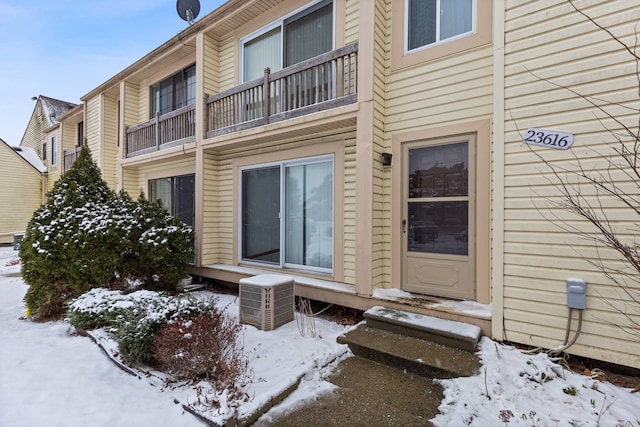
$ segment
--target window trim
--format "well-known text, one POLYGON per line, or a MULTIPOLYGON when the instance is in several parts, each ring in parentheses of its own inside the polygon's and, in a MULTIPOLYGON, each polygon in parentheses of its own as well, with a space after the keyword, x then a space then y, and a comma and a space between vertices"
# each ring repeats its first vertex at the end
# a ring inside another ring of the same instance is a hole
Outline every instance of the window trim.
POLYGON ((248 265, 276 268, 284 270, 298 270, 321 274, 330 275, 334 274, 336 263, 335 249, 336 237, 336 221, 335 217, 336 207, 336 159, 333 153, 313 156, 239 166, 237 170, 238 187, 237 210, 237 235, 238 249, 237 256, 240 263, 248 265), (331 170, 334 184, 331 190, 332 205, 331 210, 332 223, 331 262, 331 268, 289 263, 286 260, 286 244, 285 240, 286 228, 286 217, 282 213, 286 212, 285 197, 285 172, 287 167, 310 165, 331 162, 331 170), (242 228, 243 214, 243 196, 242 192, 243 184, 242 173, 248 171, 271 167, 280 167, 280 183, 279 187, 280 201, 279 206, 280 214, 279 218, 280 228, 279 234, 280 246, 280 258, 277 263, 256 261, 243 258, 243 232, 242 228))
POLYGON ((285 68, 285 45, 284 32, 285 22, 289 21, 293 18, 299 18, 307 15, 330 3, 332 4, 332 17, 333 21, 332 42, 332 46, 331 50, 335 50, 336 42, 336 27, 337 23, 336 18, 336 0, 314 0, 290 12, 246 35, 239 38, 239 66, 238 79, 239 83, 244 83, 244 48, 245 44, 276 28, 280 28, 281 63, 283 68, 285 68))
POLYGON ((408 0, 400 0, 392 2, 392 35, 391 66, 392 70, 398 70, 436 59, 479 47, 492 42, 493 28, 493 2, 489 0, 474 0, 474 30, 463 34, 407 51, 408 39, 408 0))

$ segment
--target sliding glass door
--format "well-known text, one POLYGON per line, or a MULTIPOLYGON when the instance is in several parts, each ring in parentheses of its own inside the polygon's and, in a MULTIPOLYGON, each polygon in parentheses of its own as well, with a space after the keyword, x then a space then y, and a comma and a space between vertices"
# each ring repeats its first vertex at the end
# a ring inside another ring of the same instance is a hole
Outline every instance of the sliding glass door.
POLYGON ((245 168, 241 170, 241 257, 243 261, 269 263, 284 267, 300 268, 328 272, 333 270, 333 160, 329 157, 316 158, 285 162, 274 165, 245 168))

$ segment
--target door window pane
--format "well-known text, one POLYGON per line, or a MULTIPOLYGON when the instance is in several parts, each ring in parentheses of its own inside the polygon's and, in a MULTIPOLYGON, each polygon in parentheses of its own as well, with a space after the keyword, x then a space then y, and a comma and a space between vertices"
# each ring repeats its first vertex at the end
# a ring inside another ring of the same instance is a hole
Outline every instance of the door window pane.
POLYGON ((468 201, 453 201, 451 202, 417 202, 409 203, 408 210, 408 251, 445 254, 468 255, 468 201))
POLYGON ((445 145, 413 149, 409 151, 409 198, 468 196, 468 144, 464 142, 445 145))
POLYGON ((333 245, 333 179, 331 162, 325 162, 305 165, 286 167, 285 198, 286 213, 285 218, 285 231, 286 263, 330 269, 332 268, 333 245))
POLYGON ((280 167, 269 167, 265 168, 246 170, 242 172, 242 259, 276 263, 280 263, 280 167))

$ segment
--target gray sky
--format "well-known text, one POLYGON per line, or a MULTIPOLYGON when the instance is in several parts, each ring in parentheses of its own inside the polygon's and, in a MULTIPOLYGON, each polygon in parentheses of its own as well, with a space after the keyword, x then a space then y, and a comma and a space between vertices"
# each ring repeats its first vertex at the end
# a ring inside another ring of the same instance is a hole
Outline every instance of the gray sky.
MULTIPOLYGON (((12 145, 19 145, 35 104, 30 98, 43 95, 79 104, 79 98, 169 39, 189 25, 177 16, 176 0, 0 0, 0 138, 12 145)), ((220 6, 226 0, 200 0, 201 10, 198 19, 220 6)))

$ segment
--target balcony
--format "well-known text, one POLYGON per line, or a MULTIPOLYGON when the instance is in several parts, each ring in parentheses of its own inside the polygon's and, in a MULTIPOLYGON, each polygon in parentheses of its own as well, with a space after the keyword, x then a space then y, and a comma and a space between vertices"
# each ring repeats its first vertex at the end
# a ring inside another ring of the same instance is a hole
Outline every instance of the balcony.
POLYGON ((65 174, 71 168, 78 156, 80 152, 82 147, 78 146, 71 150, 65 150, 64 153, 64 157, 63 162, 64 170, 65 174))
POLYGON ((272 73, 266 68, 264 77, 243 84, 218 94, 208 97, 206 101, 206 122, 207 138, 239 131, 297 117, 357 102, 357 59, 358 47, 357 43, 324 54, 272 73))
MULTIPOLYGON (((273 73, 267 68, 263 77, 240 85, 215 95, 206 97, 205 114, 205 124, 206 138, 210 138, 331 109, 357 102, 357 77, 358 45, 355 43, 299 63, 273 73)), ((142 155, 195 141, 195 105, 190 105, 131 127, 126 127, 125 146, 127 158, 142 155)))
POLYGON ((132 127, 127 127, 125 133, 126 142, 125 146, 126 152, 126 157, 131 157, 149 153, 194 141, 195 139, 195 105, 189 105, 162 115, 157 114, 155 118, 132 127))

